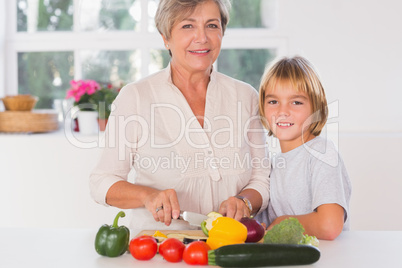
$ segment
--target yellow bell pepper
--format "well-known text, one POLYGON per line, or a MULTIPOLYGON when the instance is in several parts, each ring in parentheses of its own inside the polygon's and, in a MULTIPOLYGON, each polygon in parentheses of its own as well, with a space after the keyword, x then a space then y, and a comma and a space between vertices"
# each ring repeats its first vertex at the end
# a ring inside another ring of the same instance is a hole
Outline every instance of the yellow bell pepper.
POLYGON ((158 230, 156 231, 155 232, 152 236, 152 237, 156 237, 169 238, 167 236, 158 230))
POLYGON ((206 242, 210 247, 213 250, 222 246, 233 244, 237 244, 244 243, 247 238, 247 229, 245 225, 234 219, 227 217, 219 217, 212 223, 212 227, 209 232, 209 236, 206 242))

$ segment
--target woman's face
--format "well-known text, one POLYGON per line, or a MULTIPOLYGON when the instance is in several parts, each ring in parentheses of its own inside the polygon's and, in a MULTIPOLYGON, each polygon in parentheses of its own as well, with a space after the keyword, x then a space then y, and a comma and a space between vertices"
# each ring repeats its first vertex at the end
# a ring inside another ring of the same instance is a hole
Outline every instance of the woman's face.
POLYGON ((170 40, 167 40, 163 37, 165 44, 168 44, 168 49, 170 49, 172 54, 171 64, 176 68, 182 68, 191 73, 202 71, 209 71, 220 53, 221 45, 223 34, 221 24, 221 16, 217 4, 212 1, 208 1, 198 6, 197 6, 193 13, 179 21, 172 28, 170 40))

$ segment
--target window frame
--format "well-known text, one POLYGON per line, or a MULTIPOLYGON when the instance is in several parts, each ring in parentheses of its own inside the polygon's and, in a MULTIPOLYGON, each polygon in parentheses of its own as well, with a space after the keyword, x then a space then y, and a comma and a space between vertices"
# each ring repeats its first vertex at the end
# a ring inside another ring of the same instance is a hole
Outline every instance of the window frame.
MULTIPOLYGON (((149 76, 150 49, 165 49, 162 38, 158 32, 152 33, 148 31, 148 16, 141 16, 141 28, 139 32, 129 31, 101 32, 80 32, 77 16, 74 16, 73 27, 73 31, 43 32, 37 32, 33 33, 23 32, 17 32, 17 26, 16 21, 17 17, 16 6, 17 0, 9 0, 7 1, 0 1, 0 10, 3 10, 4 17, 3 37, 0 30, 0 38, 4 48, 0 57, 4 57, 3 63, 0 67, 0 84, 4 85, 0 90, 0 96, 18 94, 18 53, 23 52, 38 52, 71 51, 74 53, 74 79, 80 79, 81 71, 81 63, 78 52, 83 49, 123 51, 139 49, 141 52, 141 77, 149 76)), ((288 39, 284 36, 279 35, 274 29, 264 28, 227 28, 222 44, 222 50, 227 49, 275 49, 278 57, 287 55, 288 49, 288 39)), ((147 0, 140 0, 143 14, 147 14, 147 0)), ((77 12, 80 0, 73 0, 74 12, 77 12)))

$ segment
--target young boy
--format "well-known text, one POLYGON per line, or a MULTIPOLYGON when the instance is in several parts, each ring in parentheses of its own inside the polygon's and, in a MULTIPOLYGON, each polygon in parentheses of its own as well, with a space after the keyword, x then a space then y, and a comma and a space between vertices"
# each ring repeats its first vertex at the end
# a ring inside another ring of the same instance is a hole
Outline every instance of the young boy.
POLYGON ((311 63, 302 57, 295 57, 281 59, 265 72, 260 87, 260 111, 264 125, 269 131, 269 135, 273 135, 280 141, 281 153, 276 156, 276 160, 281 160, 282 165, 275 166, 274 160, 270 176, 270 199, 268 208, 257 216, 258 220, 266 223, 269 230, 274 225, 289 217, 297 218, 305 228, 307 234, 315 236, 319 239, 333 240, 344 230, 349 230, 349 204, 351 193, 351 184, 346 169, 334 145, 323 138, 319 136, 326 122, 328 113, 327 103, 323 87, 311 63))

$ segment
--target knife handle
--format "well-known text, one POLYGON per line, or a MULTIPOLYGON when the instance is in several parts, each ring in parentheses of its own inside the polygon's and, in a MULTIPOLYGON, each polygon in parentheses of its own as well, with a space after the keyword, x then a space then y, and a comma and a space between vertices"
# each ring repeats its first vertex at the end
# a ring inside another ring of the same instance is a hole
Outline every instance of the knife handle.
POLYGON ((183 218, 183 215, 184 211, 180 210, 179 218, 177 219, 181 220, 185 220, 183 218))

